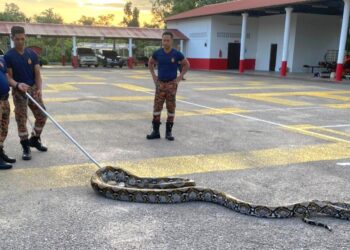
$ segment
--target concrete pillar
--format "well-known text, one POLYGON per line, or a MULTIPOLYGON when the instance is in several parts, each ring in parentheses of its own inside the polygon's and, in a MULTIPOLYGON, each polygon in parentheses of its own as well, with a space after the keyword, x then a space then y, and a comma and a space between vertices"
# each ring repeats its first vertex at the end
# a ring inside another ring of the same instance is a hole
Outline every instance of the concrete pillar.
POLYGON ((183 53, 184 53, 184 41, 182 40, 180 40, 180 52, 183 53))
POLYGON ((132 49, 133 49, 132 47, 133 43, 133 39, 131 38, 129 38, 128 50, 129 52, 128 62, 128 66, 130 69, 133 68, 133 53, 132 49))
POLYGON ((239 72, 242 73, 244 72, 245 68, 245 50, 246 46, 247 28, 247 22, 249 14, 247 13, 242 13, 242 25, 241 36, 240 59, 239 72))
POLYGON ((336 74, 336 81, 340 81, 342 80, 343 70, 343 66, 345 53, 346 45, 347 40, 349 23, 350 9, 350 0, 343 0, 344 2, 344 8, 342 24, 340 39, 339 49, 338 56, 336 74))
POLYGON ((66 64, 66 57, 65 44, 65 40, 63 37, 61 40, 61 60, 62 66, 65 66, 66 64))
POLYGON ((9 38, 10 40, 10 48, 14 48, 14 43, 12 39, 12 35, 10 34, 9 38))
POLYGON ((116 51, 116 42, 114 38, 113 41, 113 51, 116 51))
POLYGON ((286 76, 287 72, 287 65, 288 55, 289 45, 290 33, 291 19, 293 8, 287 7, 289 8, 285 8, 286 12, 285 25, 284 34, 283 47, 282 62, 281 71, 280 73, 282 77, 286 76))
POLYGON ((76 38, 74 35, 72 38, 73 47, 72 60, 72 66, 75 68, 79 67, 78 66, 77 49, 77 45, 76 38))

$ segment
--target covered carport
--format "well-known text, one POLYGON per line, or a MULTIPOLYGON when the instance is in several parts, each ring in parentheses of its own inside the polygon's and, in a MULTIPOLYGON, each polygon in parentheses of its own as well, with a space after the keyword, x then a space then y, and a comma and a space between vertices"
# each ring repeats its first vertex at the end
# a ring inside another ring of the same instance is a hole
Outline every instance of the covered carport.
MULTIPOLYGON (((32 23, 10 22, 0 22, 0 36, 6 36, 10 39, 11 47, 13 47, 13 43, 11 39, 11 26, 21 26, 25 28, 27 36, 31 36, 39 38, 43 37, 72 38, 72 63, 73 67, 77 67, 77 38, 95 38, 103 40, 106 39, 127 39, 129 46, 129 62, 133 59, 132 45, 134 39, 153 40, 161 40, 161 35, 165 31, 161 29, 143 28, 128 28, 116 27, 94 26, 71 25, 51 24, 32 23)), ((183 41, 189 39, 178 30, 171 29, 170 31, 174 34, 174 39, 179 41, 181 52, 183 49, 183 41)), ((65 64, 65 49, 62 42, 62 64, 65 64)), ((128 67, 132 67, 131 62, 128 67)))

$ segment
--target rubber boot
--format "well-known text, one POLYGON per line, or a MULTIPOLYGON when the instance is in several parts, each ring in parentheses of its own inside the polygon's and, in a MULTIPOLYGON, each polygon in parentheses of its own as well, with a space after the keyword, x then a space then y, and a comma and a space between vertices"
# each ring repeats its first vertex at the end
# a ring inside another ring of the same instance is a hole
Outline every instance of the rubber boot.
POLYGON ((176 140, 175 139, 172 134, 172 130, 174 123, 172 122, 167 122, 166 125, 166 132, 165 136, 167 140, 172 141, 176 140))
POLYGON ((159 139, 161 138, 160 135, 159 129, 161 124, 160 122, 154 121, 152 122, 153 126, 153 130, 151 134, 147 135, 147 139, 150 140, 159 139))
POLYGON ((26 161, 31 160, 32 156, 31 158, 31 152, 30 148, 29 141, 27 138, 26 140, 22 140, 21 143, 23 150, 22 159, 26 161))
POLYGON ((32 147, 36 148, 38 151, 45 152, 49 149, 43 145, 41 141, 41 138, 37 136, 32 135, 32 136, 29 140, 29 146, 32 147))
POLYGON ((0 147, 0 160, 1 158, 4 162, 11 163, 15 163, 16 161, 16 159, 9 157, 6 153, 2 147, 0 147))

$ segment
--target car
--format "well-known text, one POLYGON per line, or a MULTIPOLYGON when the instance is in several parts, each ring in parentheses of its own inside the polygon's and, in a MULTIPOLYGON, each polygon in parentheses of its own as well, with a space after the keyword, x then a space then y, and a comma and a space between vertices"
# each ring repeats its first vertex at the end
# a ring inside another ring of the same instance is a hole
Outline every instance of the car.
POLYGON ((89 67, 92 66, 98 67, 99 65, 97 57, 94 51, 90 48, 77 48, 77 56, 79 68, 85 65, 89 67))
POLYGON ((123 67, 125 63, 123 59, 119 56, 118 56, 117 52, 116 52, 112 50, 99 50, 97 53, 98 58, 100 63, 105 67, 113 67, 117 66, 120 68, 122 68, 123 67))

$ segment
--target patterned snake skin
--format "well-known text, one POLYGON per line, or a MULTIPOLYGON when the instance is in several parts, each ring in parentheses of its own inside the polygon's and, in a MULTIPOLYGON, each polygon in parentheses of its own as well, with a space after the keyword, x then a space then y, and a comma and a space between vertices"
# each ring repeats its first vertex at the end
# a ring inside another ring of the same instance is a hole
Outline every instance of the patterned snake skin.
POLYGON ((350 220, 350 203, 337 203, 326 201, 314 201, 298 203, 285 206, 279 206, 275 207, 256 205, 243 201, 237 199, 225 193, 207 188, 197 187, 194 181, 188 179, 178 178, 142 178, 134 175, 122 169, 108 166, 97 171, 91 178, 91 184, 94 190, 105 197, 121 201, 148 203, 177 203, 195 201, 211 202, 225 207, 242 214, 263 218, 287 218, 298 217, 308 224, 323 227, 331 231, 331 228, 325 224, 311 220, 311 216, 327 216, 346 220, 350 220))

